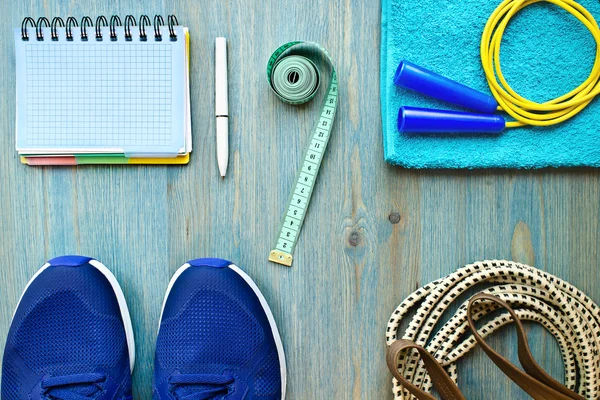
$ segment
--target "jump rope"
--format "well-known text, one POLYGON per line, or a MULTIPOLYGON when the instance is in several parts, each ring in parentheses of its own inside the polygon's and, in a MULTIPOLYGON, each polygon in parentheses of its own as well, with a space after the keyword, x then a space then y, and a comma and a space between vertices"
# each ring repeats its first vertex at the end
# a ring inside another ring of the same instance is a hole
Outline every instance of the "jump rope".
MULTIPOLYGON (((464 400, 458 385, 456 362, 478 345, 506 375, 536 400, 567 400, 600 399, 600 307, 581 291, 559 278, 530 266, 506 261, 485 261, 466 266, 413 292, 399 305, 390 318, 386 333, 388 349, 387 362, 393 376, 393 391, 396 399, 435 400, 431 393, 434 387, 443 400, 464 400), (564 361, 565 383, 561 384, 545 372, 534 359, 529 348, 525 331, 521 321, 536 321, 543 326, 556 338, 564 361), (485 338, 511 322, 516 325, 519 360, 523 369, 518 368, 496 352, 485 342, 485 338), (457 299, 469 289, 483 284, 482 290, 460 305, 456 313, 435 333, 434 328, 457 299), (402 335, 399 329, 405 319, 409 325, 402 335)), ((600 93, 600 30, 595 19, 584 7, 572 0, 505 0, 494 11, 485 25, 480 46, 481 62, 492 96, 482 93, 407 61, 401 61, 394 77, 396 85, 478 112, 474 113, 406 107, 401 107, 398 120, 399 131, 410 133, 438 133, 451 132, 498 133, 505 129, 529 125, 548 126, 561 123, 578 114, 600 93), (510 20, 522 9, 539 1, 546 1, 564 9, 587 27, 596 42, 595 61, 589 77, 575 89, 550 101, 538 103, 520 96, 508 83, 501 70, 500 53, 502 37, 510 20), (505 121, 496 111, 506 112, 515 121, 505 121)))
POLYGON ((514 128, 527 125, 546 126, 558 124, 572 118, 587 106, 600 92, 600 29, 595 19, 586 8, 572 0, 505 0, 495 10, 487 21, 481 38, 480 55, 483 68, 492 97, 406 61, 401 62, 394 78, 397 85, 420 92, 440 100, 446 101, 479 112, 472 113, 405 107, 400 108, 398 126, 401 132, 413 133, 460 132, 498 133, 507 128, 514 128), (503 75, 500 63, 500 51, 502 38, 509 22, 519 11, 528 6, 542 1, 546 1, 562 8, 579 20, 591 33, 596 43, 595 61, 589 77, 575 89, 555 99, 542 103, 537 103, 518 94, 509 84, 503 75), (506 112, 515 121, 506 121, 500 116, 491 114, 497 111, 506 112))
POLYGON ((394 376, 393 391, 396 399, 432 400, 431 392, 433 385, 444 400, 464 399, 456 384, 458 380, 456 362, 478 344, 504 373, 535 399, 552 400, 600 399, 600 370, 599 366, 600 334, 600 308, 585 294, 570 284, 548 273, 527 265, 506 261, 485 261, 468 265, 441 279, 428 284, 409 295, 394 311, 387 326, 386 339, 388 346, 388 365, 394 376), (565 375, 564 385, 557 382, 538 366, 528 348, 526 335, 521 321, 534 321, 542 325, 556 338, 564 361, 565 375), (485 338, 511 322, 517 324, 519 358, 525 371, 520 370, 491 349, 485 342, 485 338), (434 334, 433 329, 451 305, 465 292, 480 285, 487 285, 477 294, 460 305, 457 312, 434 334), (410 322, 403 334, 398 330, 405 319, 410 322), (495 318, 484 318, 491 313, 497 313, 495 318), (408 318, 413 310, 414 317, 408 318), (505 312, 497 314, 500 308, 505 312))

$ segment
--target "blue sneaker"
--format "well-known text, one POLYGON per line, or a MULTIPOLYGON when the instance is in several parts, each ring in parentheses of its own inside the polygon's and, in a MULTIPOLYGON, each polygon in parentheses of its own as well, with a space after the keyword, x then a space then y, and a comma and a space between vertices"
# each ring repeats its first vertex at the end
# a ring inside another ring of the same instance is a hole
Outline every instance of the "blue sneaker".
POLYGON ((131 399, 131 372, 133 368, 135 348, 131 323, 125 299, 118 283, 110 271, 101 263, 91 258, 78 256, 66 256, 52 259, 42 267, 29 282, 16 309, 8 335, 3 359, 1 396, 3 400, 41 399, 46 400, 96 400, 131 399))
POLYGON ((230 262, 219 259, 197 259, 184 264, 175 274, 169 284, 163 306, 156 347, 154 383, 154 399, 169 400, 173 399, 180 400, 225 399, 229 400, 248 399, 274 400, 284 398, 286 387, 286 370, 283 346, 273 316, 265 299, 251 278, 230 262))

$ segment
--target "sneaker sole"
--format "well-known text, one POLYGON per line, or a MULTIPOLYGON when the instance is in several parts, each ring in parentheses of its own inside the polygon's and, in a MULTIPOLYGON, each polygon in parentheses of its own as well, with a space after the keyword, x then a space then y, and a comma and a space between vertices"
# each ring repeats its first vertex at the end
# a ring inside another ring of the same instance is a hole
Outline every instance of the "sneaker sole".
MULTIPOLYGON (((100 262, 96 260, 90 260, 88 263, 98 270, 109 282, 117 299, 121 316, 124 326, 130 362, 130 371, 132 375, 135 363, 135 343, 133 330, 130 316, 127 304, 122 290, 116 278, 108 268, 100 262)), ((25 293, 36 278, 52 264, 46 263, 39 269, 29 281, 22 293, 14 313, 13 314, 13 319, 25 293)))
MULTIPOLYGON (((228 267, 241 276, 244 280, 252 289, 258 298, 263 309, 267 317, 275 342, 280 365, 280 373, 282 380, 282 385, 281 400, 285 399, 287 380, 287 373, 285 355, 281 338, 272 312, 264 296, 253 280, 244 272, 234 264, 230 264, 228 267)), ((177 270, 170 281, 164 298, 159 321, 158 331, 160 331, 160 326, 167 299, 175 282, 183 272, 191 266, 190 264, 186 263, 177 270)))

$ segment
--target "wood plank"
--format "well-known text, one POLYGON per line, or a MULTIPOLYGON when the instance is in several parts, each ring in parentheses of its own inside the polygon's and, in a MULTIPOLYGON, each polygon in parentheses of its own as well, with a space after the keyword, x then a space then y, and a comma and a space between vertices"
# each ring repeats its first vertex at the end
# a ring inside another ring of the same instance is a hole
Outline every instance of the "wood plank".
MULTIPOLYGON (((485 258, 504 258, 527 262, 565 278, 600 302, 598 262, 600 198, 600 172, 589 170, 507 171, 406 171, 383 163, 379 98, 379 5, 351 0, 277 1, 167 1, 144 7, 138 2, 123 0, 111 8, 99 1, 79 3, 50 0, 38 4, 17 2, 0 6, 4 20, 0 42, 0 129, 0 221, 2 266, 0 272, 0 347, 4 342, 13 310, 28 279, 46 259, 69 252, 95 256, 111 268, 123 286, 131 310, 137 342, 137 364, 134 376, 135 399, 151 399, 152 365, 156 329, 164 290, 172 273, 188 259, 211 255, 233 260, 253 277, 270 303, 282 333, 288 361, 289 399, 391 399, 391 379, 384 362, 384 332, 389 315, 401 300, 419 286, 447 274, 466 263, 485 258), (189 167, 125 166, 64 168, 31 168, 20 164, 14 150, 15 70, 12 31, 24 17, 114 14, 177 14, 181 23, 191 28, 191 90, 195 150, 189 167), (266 262, 319 102, 300 107, 285 106, 269 92, 264 70, 271 52, 280 44, 296 38, 318 41, 330 51, 339 72, 341 102, 337 120, 291 269, 266 262), (230 168, 226 180, 219 179, 215 154, 213 106, 213 45, 216 35, 229 37, 231 140, 230 168)), ((467 397, 527 398, 513 384, 507 383, 478 350, 460 364, 461 384, 467 397)), ((553 375, 561 377, 560 355, 551 337, 532 327, 534 353, 553 375)), ((491 341, 496 348, 514 357, 513 345, 502 341, 513 334, 507 330, 491 341)))

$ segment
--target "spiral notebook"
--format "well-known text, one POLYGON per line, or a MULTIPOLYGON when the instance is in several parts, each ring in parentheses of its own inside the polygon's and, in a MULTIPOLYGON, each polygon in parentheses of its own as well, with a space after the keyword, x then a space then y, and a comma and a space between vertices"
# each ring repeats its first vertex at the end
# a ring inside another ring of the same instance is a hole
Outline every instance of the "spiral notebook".
POLYGON ((34 20, 30 18, 24 19, 21 29, 15 29, 17 89, 16 148, 23 162, 32 165, 64 165, 98 163, 138 164, 143 163, 176 164, 187 163, 192 149, 189 85, 189 33, 187 28, 179 26, 174 16, 169 16, 166 25, 162 17, 156 15, 153 25, 147 16, 140 17, 139 24, 133 16, 127 15, 123 24, 118 16, 111 17, 109 22, 104 16, 96 18, 95 25, 88 16, 79 21, 69 16, 64 22, 59 16, 50 21, 44 17, 34 20))

